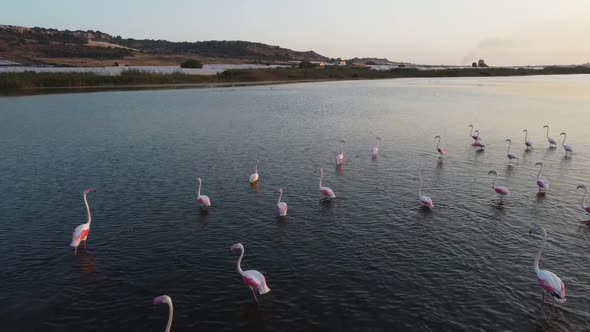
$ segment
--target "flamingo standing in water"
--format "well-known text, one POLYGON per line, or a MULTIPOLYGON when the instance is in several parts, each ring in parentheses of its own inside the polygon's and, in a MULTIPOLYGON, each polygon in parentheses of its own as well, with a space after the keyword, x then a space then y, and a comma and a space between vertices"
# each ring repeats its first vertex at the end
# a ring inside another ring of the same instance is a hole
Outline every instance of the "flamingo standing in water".
POLYGON ((168 320, 165 332, 170 332, 173 316, 173 304, 171 298, 167 295, 163 295, 157 297, 153 299, 153 304, 160 304, 164 303, 168 305, 169 309, 169 313, 168 320))
POLYGON ((582 207, 586 212, 590 214, 590 206, 587 206, 586 203, 586 198, 588 190, 586 186, 582 184, 577 186, 577 189, 584 189, 584 194, 582 203, 582 207))
POLYGON ((547 128, 547 132, 546 136, 548 141, 550 145, 548 146, 551 148, 556 148, 557 144, 556 140, 552 138, 550 138, 548 134, 549 134, 549 127, 550 126, 546 125, 542 128, 547 128))
POLYGON ((546 191, 549 187, 549 183, 547 179, 543 177, 541 177, 541 173, 544 167, 544 164, 541 162, 539 162, 534 165, 536 166, 541 166, 540 170, 539 170, 536 183, 539 189, 539 193, 541 194, 545 194, 546 191))
POLYGON ((86 249, 86 244, 87 238, 89 234, 91 222, 92 221, 90 208, 87 199, 87 195, 96 191, 92 188, 87 188, 83 193, 83 198, 87 212, 87 222, 76 227, 72 235, 72 241, 70 245, 74 248, 74 254, 77 255, 77 249, 81 241, 84 241, 84 249, 86 249))
POLYGON ((498 175, 496 171, 494 170, 488 172, 488 176, 490 174, 494 174, 495 176, 493 182, 492 187, 495 191, 500 197, 501 200, 500 201, 501 205, 503 202, 503 197, 509 195, 510 193, 509 189, 507 187, 501 186, 496 186, 496 182, 498 175))
POLYGON ((375 145, 372 149, 372 158, 375 159, 376 159, 378 155, 379 145, 379 141, 381 141, 381 139, 380 137, 376 137, 376 141, 377 140, 375 145))
POLYGON ((543 235, 543 242, 534 260, 534 270, 537 275, 537 281, 543 290, 542 297, 542 303, 545 303, 545 293, 548 293, 553 296, 553 306, 555 302, 562 303, 566 302, 565 286, 559 277, 553 273, 547 270, 543 270, 539 269, 539 261, 547 240, 547 233, 545 229, 537 224, 533 224, 533 226, 529 232, 531 234, 536 231, 542 231, 543 235))
POLYGON ((526 150, 529 151, 534 149, 533 146, 533 142, 529 140, 528 139, 528 131, 529 130, 525 129, 523 131, 525 134, 525 140, 526 150))
POLYGON ((471 124, 467 127, 471 128, 470 133, 470 135, 474 141, 478 141, 480 139, 479 136, 479 132, 477 129, 475 132, 476 135, 473 134, 473 130, 474 128, 472 124, 471 124))
POLYGON ((252 184, 256 183, 259 179, 258 168, 257 170, 258 164, 258 160, 256 160, 255 172, 254 173, 250 175, 249 182, 252 184))
POLYGON ((437 135, 434 139, 438 139, 436 147, 437 151, 439 154, 440 155, 439 158, 440 159, 442 160, 444 155, 446 154, 446 149, 444 148, 439 147, 440 142, 441 138, 441 137, 437 135))
MULTIPOLYGON (((343 144, 341 144, 341 152, 338 156, 337 154, 336 163, 339 167, 343 162, 344 158, 343 148, 343 144)), ((341 143, 345 143, 345 141, 341 140, 341 143)))
POLYGON ((509 166, 511 162, 511 161, 515 159, 518 166, 519 158, 517 156, 511 153, 510 152, 511 143, 511 139, 506 139, 506 142, 510 143, 508 144, 507 153, 507 157, 509 161, 509 166))
POLYGON ((478 139, 478 140, 474 142, 472 146, 480 148, 477 150, 480 152, 484 151, 486 146, 484 142, 478 139))
POLYGON ((572 145, 566 144, 565 145, 565 141, 567 137, 567 134, 564 132, 563 132, 559 135, 562 136, 563 134, 564 138, 562 142, 562 145, 565 151, 565 156, 567 157, 569 151, 570 156, 570 158, 573 152, 573 150, 571 146, 572 145))
POLYGON ((278 200, 277 205, 278 212, 281 217, 287 216, 288 206, 286 203, 281 201, 281 200, 283 193, 282 189, 280 187, 278 191, 280 193, 279 196, 278 200))
POLYGON ((210 207, 211 205, 211 203, 209 197, 205 195, 201 195, 201 189, 202 183, 201 178, 198 178, 199 186, 198 185, 198 190, 197 201, 201 207, 210 207))
POLYGON ((240 242, 231 246, 229 250, 233 251, 237 249, 241 250, 241 254, 237 262, 237 270, 240 274, 245 284, 249 286, 253 294, 255 301, 258 302, 257 300, 256 291, 261 295, 268 293, 270 290, 267 285, 265 278, 263 274, 255 270, 251 270, 243 271, 241 268, 241 262, 244 255, 244 247, 240 242))
POLYGON ((336 197, 332 189, 328 187, 323 186, 322 183, 324 173, 323 169, 320 169, 321 174, 320 178, 319 187, 320 191, 324 197, 325 199, 329 199, 330 200, 335 198, 336 197))
POLYGON ((422 182, 422 177, 420 176, 412 180, 417 181, 418 179, 419 183, 418 194, 419 194, 418 199, 420 203, 423 207, 432 208, 434 208, 433 202, 431 198, 428 196, 423 195, 421 194, 422 182))

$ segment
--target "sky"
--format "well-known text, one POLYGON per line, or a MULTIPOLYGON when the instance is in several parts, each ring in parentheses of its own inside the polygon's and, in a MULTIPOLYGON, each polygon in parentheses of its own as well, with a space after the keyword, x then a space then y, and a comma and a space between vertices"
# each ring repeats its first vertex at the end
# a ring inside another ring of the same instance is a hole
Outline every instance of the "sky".
POLYGON ((313 50, 323 55, 336 58, 373 57, 424 64, 466 65, 483 58, 489 65, 525 65, 578 64, 590 62, 590 0, 491 0, 487 1, 467 0, 388 0, 343 1, 225 0, 208 1, 202 0, 122 0, 81 1, 59 0, 46 1, 30 0, 4 0, 0 14, 0 24, 76 30, 98 30, 125 38, 148 39, 165 39, 173 41, 236 40, 255 41, 302 51, 313 50))

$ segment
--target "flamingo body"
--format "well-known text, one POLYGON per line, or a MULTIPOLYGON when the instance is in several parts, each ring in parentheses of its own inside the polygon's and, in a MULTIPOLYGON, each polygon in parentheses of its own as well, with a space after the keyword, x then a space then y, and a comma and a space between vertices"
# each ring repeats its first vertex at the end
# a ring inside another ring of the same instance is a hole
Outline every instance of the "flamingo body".
POLYGON ((536 181, 538 188, 539 186, 540 191, 544 191, 548 189, 549 187, 549 182, 544 178, 542 178, 536 181))
POLYGON ((577 189, 584 189, 584 195, 582 201, 582 207, 584 211, 590 214, 590 206, 587 206, 586 203, 586 199, 588 191, 587 187, 584 185, 582 184, 577 186, 577 189))
POLYGON ((278 210, 279 216, 283 217, 287 215, 288 209, 288 205, 284 202, 281 201, 282 196, 283 192, 282 189, 279 188, 279 193, 280 193, 277 204, 277 208, 278 210))
POLYGON ((381 139, 380 137, 376 137, 376 141, 377 139, 375 146, 373 146, 372 151, 372 158, 375 159, 378 157, 379 145, 379 141, 381 141, 381 139))
POLYGON ((509 189, 503 186, 495 186, 494 189, 496 193, 502 196, 505 196, 510 194, 510 193, 509 189))
POLYGON ((257 168, 258 166, 258 160, 256 160, 255 172, 254 173, 250 175, 249 182, 252 184, 256 183, 259 179, 259 176, 257 168))
POLYGON ((326 198, 332 199, 336 197, 333 190, 331 188, 323 186, 322 184, 324 172, 323 169, 320 169, 321 174, 319 186, 320 191, 322 195, 326 198))
POLYGON ((419 196, 419 200, 422 206, 432 208, 434 208, 434 205, 432 200, 429 196, 421 195, 423 196, 419 196))

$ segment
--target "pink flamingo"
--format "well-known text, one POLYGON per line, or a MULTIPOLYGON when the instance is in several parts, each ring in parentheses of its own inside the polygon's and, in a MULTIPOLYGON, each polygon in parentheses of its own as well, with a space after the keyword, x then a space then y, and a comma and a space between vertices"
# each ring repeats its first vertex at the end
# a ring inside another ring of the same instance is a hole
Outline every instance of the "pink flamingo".
POLYGON ((496 186, 496 182, 498 175, 496 171, 494 170, 488 172, 488 176, 490 174, 494 174, 495 176, 493 182, 492 187, 495 191, 500 197, 501 201, 500 202, 502 205, 503 201, 503 197, 509 195, 510 193, 509 189, 503 186, 496 186))
POLYGON ((380 137, 376 137, 376 141, 377 140, 375 145, 372 149, 372 158, 375 159, 377 158, 379 149, 379 141, 381 141, 381 139, 380 137))
POLYGON ((478 141, 480 139, 479 136, 479 132, 477 129, 475 132, 476 135, 473 135, 473 130, 474 128, 472 124, 471 123, 468 127, 468 128, 470 127, 471 128, 470 135, 474 140, 474 141, 478 141))
POLYGON ((528 139, 528 131, 529 130, 525 129, 523 131, 525 134, 525 140, 526 150, 529 151, 534 149, 533 146, 533 142, 529 140, 528 139))
POLYGON ((201 189, 202 183, 201 178, 198 178, 199 186, 198 185, 198 190, 197 201, 201 207, 210 207, 211 205, 211 203, 209 197, 205 195, 201 195, 201 189))
POLYGON ((84 249, 86 249, 86 244, 87 238, 89 234, 91 222, 92 221, 90 208, 87 199, 87 195, 96 191, 92 188, 87 188, 83 193, 83 199, 86 207, 87 213, 87 222, 76 227, 72 235, 72 241, 70 245, 74 248, 74 254, 77 255, 77 249, 81 241, 84 241, 84 249))
POLYGON ((252 184, 256 183, 259 179, 258 168, 257 170, 258 164, 258 160, 256 160, 255 172, 254 173, 250 175, 249 182, 252 184))
POLYGON ((542 128, 547 128, 547 132, 546 136, 548 141, 550 145, 548 146, 551 148, 556 148, 557 143, 555 139, 549 137, 549 127, 550 126, 546 125, 542 128))
POLYGON ((534 223, 532 228, 529 232, 529 234, 541 230, 543 234, 543 242, 534 260, 534 270, 537 275, 537 281, 543 290, 542 297, 542 302, 545 303, 545 293, 548 293, 553 296, 553 306, 555 302, 562 303, 566 302, 565 286, 559 277, 547 270, 539 270, 539 261, 547 239, 547 233, 545 229, 534 223))
POLYGON ((549 187, 549 183, 547 179, 543 177, 541 177, 541 173, 544 167, 544 164, 541 162, 539 162, 534 165, 536 166, 541 166, 540 170, 539 170, 536 183, 539 189, 539 193, 541 194, 545 194, 546 191, 549 187))
POLYGON ((437 135, 434 139, 438 139, 436 146, 437 151, 439 154, 440 155, 439 158, 440 159, 442 160, 444 155, 446 154, 446 149, 444 148, 439 147, 440 142, 441 138, 441 137, 437 135))
POLYGON ((584 194, 582 203, 582 207, 586 212, 590 214, 590 206, 587 206, 586 203, 586 198, 588 190, 586 186, 582 184, 577 186, 577 189, 584 189, 584 194))
POLYGON ((249 286, 253 294, 255 301, 258 302, 257 300, 256 291, 261 295, 268 293, 270 290, 267 285, 265 278, 263 274, 255 270, 251 270, 243 271, 241 268, 241 262, 244 255, 244 247, 240 242, 231 246, 230 249, 232 251, 238 249, 242 250, 240 256, 237 262, 237 269, 241 276, 245 284, 249 286))
POLYGON ((320 169, 321 174, 320 178, 319 187, 320 191, 326 200, 327 199, 331 199, 329 200, 336 198, 336 197, 332 189, 328 187, 323 186, 322 183, 324 173, 323 169, 320 169))
POLYGON ((563 134, 564 138, 562 142, 562 145, 565 151, 565 156, 567 157, 569 152, 571 158, 571 156, 573 152, 573 148, 569 144, 565 144, 565 139, 566 141, 567 136, 565 132, 563 132, 559 135, 562 136, 563 134))
POLYGON ((153 304, 160 304, 164 303, 168 305, 169 309, 169 313, 168 320, 165 332, 169 332, 170 331, 173 317, 173 304, 171 298, 167 295, 163 295, 157 297, 153 299, 153 304))
POLYGON ((420 204, 424 207, 430 208, 434 208, 433 202, 431 198, 428 196, 423 195, 421 194, 422 182, 422 178, 420 175, 419 177, 412 179, 415 181, 419 180, 419 186, 418 191, 419 197, 418 197, 420 204))
POLYGON ((281 217, 287 216, 288 209, 288 205, 284 202, 281 201, 281 200, 283 193, 282 189, 280 187, 278 191, 280 193, 279 196, 278 200, 277 205, 278 212, 281 217))
POLYGON ((518 166, 519 159, 518 157, 511 153, 510 152, 511 143, 511 139, 506 139, 506 142, 509 142, 507 150, 507 157, 509 161, 509 166, 510 164, 510 162, 515 159, 518 166))
POLYGON ((473 143, 474 148, 475 147, 477 147, 479 148, 478 151, 484 151, 486 146, 484 142, 480 140, 478 140, 473 143))
MULTIPOLYGON (((337 154, 336 163, 339 167, 343 162, 344 158, 343 148, 343 144, 341 144, 341 152, 338 156, 337 154)), ((343 140, 341 140, 341 143, 345 143, 345 141, 343 140)))

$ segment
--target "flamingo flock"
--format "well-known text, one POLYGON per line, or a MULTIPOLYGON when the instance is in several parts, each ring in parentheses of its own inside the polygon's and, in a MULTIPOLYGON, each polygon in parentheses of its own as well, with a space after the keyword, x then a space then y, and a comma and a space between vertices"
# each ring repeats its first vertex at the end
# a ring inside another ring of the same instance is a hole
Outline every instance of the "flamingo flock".
MULTIPOLYGON (((539 233, 543 234, 543 241, 534 260, 533 269, 537 276, 537 281, 542 289, 542 302, 545 303, 545 293, 549 294, 553 299, 553 306, 556 302, 561 304, 566 303, 565 286, 559 277, 551 271, 539 269, 539 261, 547 240, 547 230, 534 223, 528 234, 539 233)), ((258 303, 258 296, 269 293, 270 289, 263 274, 256 270, 242 270, 241 264, 245 251, 244 247, 240 242, 230 246, 230 251, 240 250, 240 255, 236 264, 237 271, 240 275, 243 281, 251 291, 255 302, 258 303)), ((85 250, 92 220, 91 210, 88 201, 88 195, 96 191, 92 188, 88 188, 83 193, 83 199, 87 213, 87 222, 75 227, 72 237, 71 245, 74 249, 74 256, 77 255, 78 246, 83 242, 85 250)), ((504 198, 510 194, 510 190, 506 186, 497 185, 498 174, 497 170, 490 170, 487 175, 493 175, 492 188, 500 198, 500 205, 504 205, 504 198)), ((434 209, 432 197, 422 194, 423 180, 421 174, 412 179, 418 182, 418 201, 423 208, 434 209)), ((544 167, 544 163, 538 162, 534 165, 539 168, 536 181, 539 194, 544 195, 549 188, 549 181, 542 174, 544 167)), ((166 294, 153 299, 153 304, 167 304, 170 313, 165 331, 170 332, 173 316, 173 308, 172 299, 166 294)), ((336 197, 334 191, 329 187, 323 185, 324 175, 324 169, 320 167, 319 189, 324 201, 333 201, 336 197)), ((209 197, 201 194, 202 180, 198 178, 197 202, 201 209, 211 208, 211 201, 209 197)), ((278 195, 277 205, 277 212, 280 217, 287 217, 288 205, 282 201, 283 189, 279 188, 275 191, 278 195)), ((474 130, 474 125, 469 125, 470 131, 469 135, 474 141, 472 145, 482 150, 486 147, 481 140, 479 130, 474 130)), ((590 206, 586 203, 588 188, 581 183, 576 189, 583 189, 582 209, 590 215, 590 206)), ((441 136, 438 135, 434 137, 436 141, 436 151, 441 162, 447 153, 446 149, 440 146, 441 136)), ((568 134, 562 132, 559 136, 564 136, 562 143, 566 157, 572 157, 573 150, 570 144, 564 144, 568 134)), ((506 151, 509 165, 515 160, 517 166, 519 158, 510 152, 512 140, 506 139, 508 146, 506 151)), ((248 180, 253 185, 259 181, 258 167, 259 163, 257 159, 254 170, 248 180)), ((336 159, 336 166, 341 167, 344 161, 344 142, 342 139, 341 150, 336 159)), ((525 136, 524 140, 527 152, 533 150, 533 142, 528 139, 528 130, 524 129, 525 136)), ((379 151, 380 137, 376 137, 376 142, 371 151, 372 158, 377 158, 379 151)), ((545 125, 549 148, 557 148, 557 142, 549 136, 549 126, 545 125)))

